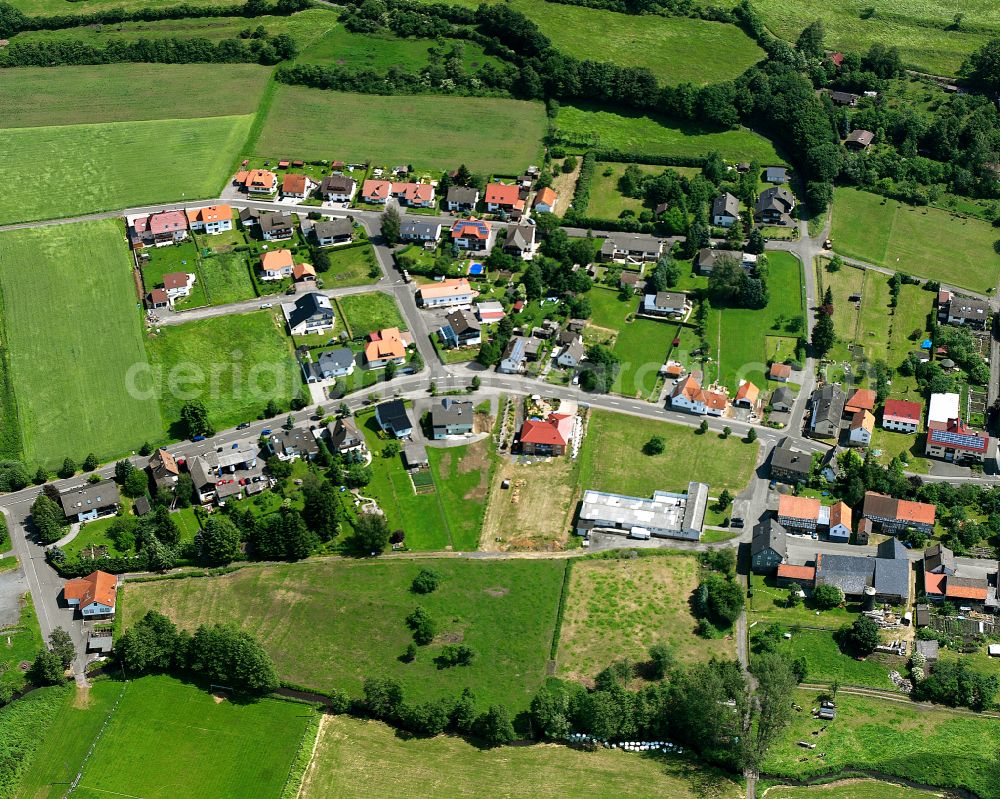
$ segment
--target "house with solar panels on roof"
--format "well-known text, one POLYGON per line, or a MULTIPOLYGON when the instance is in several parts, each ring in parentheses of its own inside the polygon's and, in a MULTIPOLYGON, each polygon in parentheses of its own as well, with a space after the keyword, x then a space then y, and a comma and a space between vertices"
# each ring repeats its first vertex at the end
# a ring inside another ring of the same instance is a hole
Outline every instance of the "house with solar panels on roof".
POLYGON ((988 434, 973 429, 959 418, 953 418, 942 426, 933 426, 927 433, 925 451, 927 456, 958 464, 984 464, 991 450, 991 440, 988 434))

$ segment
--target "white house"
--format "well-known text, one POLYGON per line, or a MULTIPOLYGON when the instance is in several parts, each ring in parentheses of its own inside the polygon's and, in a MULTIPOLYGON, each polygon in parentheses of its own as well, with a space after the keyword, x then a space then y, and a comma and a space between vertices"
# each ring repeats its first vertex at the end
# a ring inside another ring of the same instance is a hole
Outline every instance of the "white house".
POLYGON ((112 480, 103 480, 96 483, 90 483, 65 490, 59 494, 60 504, 67 519, 71 521, 85 522, 116 513, 120 503, 120 497, 116 483, 112 480))
POLYGON ((263 281, 274 281, 292 277, 294 261, 291 251, 286 249, 279 249, 262 253, 260 264, 259 278, 263 281))
POLYGON ((310 292, 297 298, 294 302, 282 303, 281 307, 291 335, 297 336, 330 331, 334 328, 335 316, 330 298, 318 292, 310 292))
POLYGON ((443 307, 455 305, 469 305, 479 293, 471 287, 467 279, 463 278, 457 278, 426 285, 420 287, 417 292, 417 297, 419 304, 426 308, 435 307, 443 307))
POLYGON ((670 395, 670 404, 672 408, 703 416, 706 412, 706 398, 700 382, 690 373, 687 377, 677 381, 670 395))
POLYGON ((585 357, 585 349, 581 338, 577 337, 563 349, 557 359, 557 363, 561 366, 567 368, 577 368, 585 357))
POLYGON ((849 441, 851 445, 858 446, 866 446, 870 445, 873 433, 875 420, 874 417, 870 411, 864 409, 856 411, 852 418, 849 430, 849 441))
POLYGON ((668 292, 664 291, 645 295, 642 306, 642 310, 644 314, 655 316, 667 316, 676 317, 683 316, 687 309, 686 294, 679 292, 668 292))
POLYGON ((320 185, 320 191, 324 199, 329 202, 350 202, 353 196, 357 186, 356 181, 348 177, 341 175, 332 175, 324 178, 320 185))
POLYGON ((852 513, 851 508, 841 501, 830 507, 829 518, 829 540, 847 543, 851 537, 852 520, 852 513))
POLYGON ((196 281, 196 275, 192 273, 177 272, 169 273, 163 275, 163 280, 164 288, 171 303, 179 297, 189 296, 196 281))
POLYGON ((64 599, 69 606, 79 608, 82 616, 86 618, 103 618, 113 616, 115 612, 117 579, 114 575, 101 571, 95 571, 85 577, 72 579, 65 583, 63 591, 64 599))
POLYGON ((228 205, 220 205, 186 210, 189 226, 192 231, 213 235, 228 231, 233 230, 232 208, 228 205))
POLYGON ((935 425, 945 428, 950 420, 962 418, 959 410, 960 404, 960 397, 958 393, 936 393, 931 395, 930 400, 927 421, 928 429, 935 425))
POLYGON ((739 200, 735 196, 728 192, 724 192, 713 199, 712 212, 712 224, 717 227, 723 227, 727 228, 733 225, 739 218, 739 200))

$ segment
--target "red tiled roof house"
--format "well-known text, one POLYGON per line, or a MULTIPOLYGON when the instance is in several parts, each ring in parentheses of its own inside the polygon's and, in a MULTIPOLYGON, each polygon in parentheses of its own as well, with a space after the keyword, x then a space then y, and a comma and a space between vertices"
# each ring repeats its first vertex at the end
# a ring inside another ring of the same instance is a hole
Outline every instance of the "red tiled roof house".
POLYGON ((571 439, 575 423, 575 416, 553 413, 546 420, 525 420, 521 430, 521 449, 523 454, 546 456, 560 456, 564 455, 571 439))

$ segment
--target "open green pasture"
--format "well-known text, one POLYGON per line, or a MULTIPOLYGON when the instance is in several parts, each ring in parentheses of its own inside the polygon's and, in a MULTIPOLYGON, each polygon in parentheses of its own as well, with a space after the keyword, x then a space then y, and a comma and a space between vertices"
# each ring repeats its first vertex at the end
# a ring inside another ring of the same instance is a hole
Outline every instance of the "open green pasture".
POLYGON ((609 149, 653 155, 700 156, 717 149, 726 159, 733 161, 757 160, 767 164, 779 164, 783 162, 768 139, 746 129, 726 130, 722 131, 703 128, 696 124, 647 115, 623 109, 613 110, 582 104, 566 104, 561 106, 555 121, 556 136, 560 139, 582 148, 609 149))
POLYGON ((808 709, 819 706, 815 691, 799 690, 796 700, 805 710, 794 714, 791 724, 770 751, 761 767, 761 772, 769 775, 801 778, 838 773, 845 769, 872 769, 894 776, 944 788, 953 787, 970 789, 984 799, 1000 798, 1000 766, 996 757, 1000 744, 1000 726, 996 719, 960 713, 941 708, 908 707, 907 703, 850 695, 841 691, 837 697, 837 717, 832 723, 812 718, 808 709), (816 750, 806 750, 797 744, 803 740, 817 744, 816 750))
POLYGON ((209 692, 169 677, 155 676, 125 682, 98 680, 88 690, 70 689, 50 728, 42 731, 40 746, 17 796, 34 799, 54 799, 65 794, 66 786, 82 769, 82 776, 73 795, 93 799, 112 795, 164 799, 179 796, 245 797, 249 795, 279 798, 313 709, 306 705, 271 699, 249 702, 218 701, 209 692))
MULTIPOLYGON (((77 2, 73 0, 12 0, 11 5, 20 10, 25 14, 37 16, 81 14, 85 14, 109 8, 123 8, 131 10, 148 7, 146 0, 89 0, 85 2, 77 2)), ((206 0, 202 5, 221 6, 240 5, 240 0, 206 0)))
POLYGON ((725 487, 735 494, 746 486, 756 460, 757 444, 746 444, 734 435, 722 440, 717 433, 697 434, 694 429, 669 423, 595 410, 590 413, 587 434, 580 455, 581 469, 579 483, 582 488, 646 497, 651 496, 655 490, 685 491, 690 481, 709 483, 712 495, 718 495, 725 487), (665 452, 651 456, 642 453, 642 447, 654 436, 660 436, 665 441, 665 452))
POLYGON ((128 63, 124 64, 5 69, 0 71, 0 123, 5 128, 13 128, 158 119, 200 118, 209 115, 246 115, 255 113, 269 73, 266 67, 249 64, 185 64, 181 65, 128 63), (142 99, 137 103, 137 87, 141 87, 142 99))
POLYGON ((543 104, 505 99, 444 96, 373 96, 280 85, 252 154, 264 157, 295 157, 305 159, 338 159, 355 162, 409 163, 420 168, 452 169, 464 162, 473 172, 514 174, 539 160, 546 123, 543 104))
POLYGON ((397 327, 402 330, 407 330, 401 313, 392 295, 377 291, 351 295, 339 298, 337 302, 341 309, 354 337, 362 337, 371 332, 390 327, 397 327))
POLYGON ((118 221, 107 220, 13 231, 0 234, 0 287, 3 293, 4 325, 25 460, 52 468, 69 455, 80 461, 91 451, 104 461, 138 447, 145 440, 156 441, 163 436, 163 426, 157 402, 130 389, 130 369, 145 367, 146 357, 142 344, 141 323, 123 228, 118 221), (44 298, 46 312, 40 312, 39 299, 44 298))
POLYGON ((754 6, 770 30, 786 40, 794 42, 804 27, 818 19, 824 23, 825 44, 828 49, 864 53, 874 42, 899 47, 904 63, 918 70, 944 75, 955 75, 967 55, 990 38, 1000 35, 1000 7, 990 0, 962 0, 961 4, 942 0, 844 0, 800 0, 792 4, 780 0, 756 0, 754 6), (954 26, 956 12, 962 12, 961 26, 954 26))
POLYGON ((351 286, 370 284, 377 281, 381 274, 373 247, 369 245, 363 247, 337 248, 328 248, 327 252, 330 260, 330 268, 320 276, 325 288, 339 288, 351 286), (379 270, 373 278, 372 274, 375 270, 379 270))
POLYGON ((1000 276, 1000 255, 994 250, 994 242, 999 238, 997 229, 982 220, 957 216, 936 208, 911 206, 870 193, 851 188, 842 187, 835 190, 831 238, 837 252, 866 262, 982 293, 995 290, 1000 276))
POLYGON ((358 696, 365 676, 391 676, 402 682, 408 700, 421 701, 442 696, 457 696, 469 686, 481 704, 503 702, 515 712, 525 709, 544 679, 566 562, 561 560, 477 561, 439 558, 422 560, 312 560, 299 563, 248 567, 224 576, 130 584, 126 586, 126 626, 134 623, 148 609, 157 609, 188 630, 203 622, 234 622, 256 634, 275 661, 280 677, 295 683, 323 689, 338 688, 358 696), (412 638, 404 618, 419 604, 436 620, 438 635, 432 644, 420 648, 415 662, 403 663, 399 658, 412 638), (474 648, 478 656, 470 666, 438 669, 434 661, 442 643, 460 641, 474 648), (442 577, 438 590, 426 595, 413 594, 409 586, 421 568, 433 569, 442 577))
POLYGON ((769 799, 929 799, 940 796, 939 792, 921 790, 894 783, 869 779, 850 779, 830 784, 805 787, 779 786, 768 788, 766 794, 769 799))
POLYGON ((588 753, 561 745, 535 745, 491 749, 478 747, 454 736, 440 736, 430 739, 403 737, 383 723, 336 716, 326 719, 302 790, 302 799, 368 799, 373 796, 419 796, 425 799, 448 799, 493 796, 501 785, 503 796, 543 799, 581 799, 599 796, 626 796, 632 799, 735 799, 743 794, 738 782, 675 756, 660 758, 603 749, 588 753))
POLYGON ((478 547, 492 471, 495 463, 491 453, 491 441, 487 439, 460 447, 438 448, 427 448, 428 456, 436 483, 436 493, 442 508, 454 550, 462 551, 475 551, 478 547))
POLYGON ((172 435, 179 437, 185 433, 178 426, 181 408, 187 400, 198 399, 205 403, 211 421, 219 430, 259 416, 271 398, 284 407, 299 390, 301 383, 300 371, 294 359, 290 339, 283 333, 284 322, 279 316, 268 312, 254 312, 249 314, 221 316, 160 328, 158 333, 151 333, 146 341, 151 370, 141 386, 158 398, 163 417, 172 428, 172 435))
POLYGON ((227 177, 234 158, 248 136, 252 115, 191 119, 0 129, 0 152, 10 155, 9 171, 23 176, 20 190, 0 193, 0 224, 55 218, 159 202, 217 196, 227 177))
POLYGON ((900 670, 903 660, 896 659, 894 663, 880 662, 880 658, 889 656, 873 655, 861 661, 841 652, 834 639, 833 632, 828 630, 801 629, 793 632, 791 640, 781 640, 778 650, 793 658, 804 657, 808 666, 807 681, 824 684, 836 682, 886 690, 894 690, 894 686, 888 675, 890 669, 900 670))

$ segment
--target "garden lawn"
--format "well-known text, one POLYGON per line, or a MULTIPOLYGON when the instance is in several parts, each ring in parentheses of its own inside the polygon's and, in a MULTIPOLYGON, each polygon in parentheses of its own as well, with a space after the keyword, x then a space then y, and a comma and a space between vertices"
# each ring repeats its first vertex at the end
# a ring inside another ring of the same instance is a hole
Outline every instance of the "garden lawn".
POLYGON ((262 157, 295 157, 310 160, 335 158, 352 162, 412 163, 417 170, 454 168, 463 161, 473 172, 515 174, 540 158, 541 140, 547 128, 543 104, 508 99, 421 95, 417 96, 385 96, 363 95, 284 85, 280 85, 252 153, 262 157))
POLYGON ((319 276, 323 283, 325 288, 338 288, 370 284, 376 282, 381 274, 372 245, 367 245, 363 247, 352 247, 345 249, 331 249, 327 250, 330 260, 330 269, 319 276), (370 273, 374 270, 378 270, 378 274, 372 277, 370 273))
MULTIPOLYGON (((301 63, 334 65, 351 70, 373 70, 384 72, 394 67, 413 72, 418 72, 427 67, 430 61, 428 51, 436 46, 434 39, 402 38, 391 35, 353 33, 338 25, 301 52, 296 61, 301 63)), ((467 71, 474 71, 486 63, 499 64, 498 59, 488 56, 480 45, 471 41, 462 41, 463 50, 462 61, 467 71)), ((447 51, 454 42, 446 42, 443 49, 447 51)))
POLYGON ((364 337, 371 332, 390 327, 397 327, 401 330, 407 329, 401 313, 392 295, 376 291, 368 293, 350 295, 336 299, 338 304, 354 338, 364 337))
POLYGON ((232 621, 255 634, 274 659, 281 678, 320 689, 339 688, 359 697, 364 677, 391 676, 402 682, 407 700, 417 702, 444 696, 457 697, 466 686, 474 690, 479 704, 504 703, 515 713, 525 709, 544 680, 566 562, 562 560, 356 560, 328 559, 248 568, 220 577, 129 584, 126 588, 126 628, 151 608, 167 614, 187 630, 199 624, 232 621), (399 658, 412 638, 404 619, 419 604, 437 621, 438 639, 420 650, 414 663, 402 663, 399 658), (477 656, 471 666, 438 669, 433 660, 445 641, 461 641, 475 649, 477 656), (409 586, 422 567, 432 569, 442 577, 438 590, 426 595, 412 594, 409 586))
MULTIPOLYGON (((21 663, 33 661, 43 643, 36 612, 32 603, 30 594, 25 594, 20 600, 20 613, 16 627, 6 628, 0 637, 0 686, 8 686, 16 690, 22 689, 26 681, 25 674, 20 667, 21 663)), ((14 569, 18 565, 15 558, 14 569)), ((2 786, 2 777, 0 777, 0 786, 2 786)))
POLYGON ((146 259, 140 261, 144 288, 147 292, 164 285, 164 275, 176 272, 195 274, 197 279, 188 297, 178 297, 174 302, 174 307, 179 311, 204 306, 208 303, 204 278, 199 268, 198 250, 194 242, 189 239, 174 245, 157 248, 150 248, 144 252, 146 259))
POLYGON ((100 681, 65 705, 56 726, 43 741, 35 766, 42 772, 30 780, 42 790, 30 796, 61 796, 66 787, 46 784, 73 775, 82 767, 82 776, 73 795, 89 799, 124 794, 152 799, 167 799, 178 796, 244 797, 249 795, 279 798, 313 709, 309 705, 270 699, 248 702, 219 701, 205 690, 166 676, 154 676, 128 682, 100 681), (88 748, 96 739, 96 746, 84 761, 88 748), (72 731, 76 740, 69 741, 65 732, 72 731))
POLYGON ((847 780, 839 780, 832 784, 803 787, 780 786, 768 788, 766 794, 769 799, 930 799, 941 795, 936 792, 921 790, 893 783, 868 779, 851 779, 847 780))
POLYGON ((746 444, 735 435, 723 440, 715 433, 699 434, 689 427, 597 410, 593 410, 590 415, 586 437, 580 453, 580 486, 584 488, 649 498, 655 490, 685 491, 690 481, 709 483, 712 495, 718 495, 726 487, 734 494, 746 486, 756 460, 757 444, 746 444), (643 454, 642 447, 654 436, 660 436, 665 441, 665 452, 652 456, 643 454))
POLYGON ((427 451, 437 490, 436 494, 447 525, 450 538, 454 549, 460 551, 475 551, 478 547, 490 482, 495 462, 491 452, 491 439, 484 440, 458 447, 438 448, 428 447, 427 451))
MULTIPOLYGON (((458 550, 451 538, 443 500, 430 487, 423 493, 416 493, 413 482, 402 462, 401 456, 383 457, 380 452, 390 441, 381 437, 372 412, 358 416, 357 423, 373 456, 371 482, 360 491, 364 496, 374 498, 384 513, 391 529, 402 529, 406 536, 405 543, 412 550, 440 551, 453 547, 458 550)), ((365 374, 374 374, 369 370, 356 370, 355 374, 361 371, 365 374)))
MULTIPOLYGON (((597 162, 591 185, 589 204, 586 212, 588 216, 606 219, 617 219, 623 210, 629 210, 640 213, 644 206, 642 199, 624 196, 619 189, 617 184, 629 165, 621 162, 597 162), (610 169, 611 175, 603 174, 610 169)), ((639 165, 644 174, 654 174, 657 168, 647 165, 639 165)))
POLYGON ((139 446, 144 440, 157 441, 163 437, 163 425, 156 401, 128 389, 130 368, 145 369, 147 358, 142 346, 141 324, 128 253, 120 224, 112 219, 68 225, 12 231, 0 234, 0 288, 3 294, 5 340, 9 350, 11 384, 15 387, 24 458, 30 463, 54 467, 69 455, 79 461, 92 451, 103 462, 139 446), (45 297, 45 312, 40 311, 39 298, 45 297))
POLYGON ((695 633, 697 622, 691 613, 689 600, 699 581, 699 563, 694 555, 677 553, 631 559, 584 559, 573 561, 557 656, 557 675, 569 679, 590 680, 615 660, 627 658, 640 663, 648 660, 648 649, 655 644, 667 644, 682 663, 708 660, 712 657, 732 658, 736 652, 732 640, 702 638, 695 633))
POLYGON ((224 184, 233 161, 249 132, 252 115, 45 127, 0 129, 0 151, 10 155, 9 172, 32 176, 19 191, 0 194, 0 224, 47 219, 160 202, 216 196, 224 184))
POLYGON ((3 127, 10 128, 161 119, 199 118, 207 115, 246 115, 255 113, 269 73, 268 67, 249 64, 149 64, 130 63, 106 65, 0 69, 0 117, 3 127), (142 101, 136 102, 136 86, 142 86, 142 101), (199 87, 197 92, 190 91, 193 84, 199 87))
POLYGON ((898 658, 891 664, 879 662, 879 658, 888 657, 876 654, 860 661, 842 653, 834 640, 833 631, 802 629, 792 632, 791 640, 782 640, 777 649, 793 658, 804 656, 808 666, 806 681, 821 684, 838 682, 842 685, 853 685, 888 690, 896 690, 888 675, 890 669, 900 670, 904 662, 898 658))
POLYGON ((599 106, 566 104, 561 106, 555 121, 556 137, 570 145, 584 148, 607 149, 651 155, 702 156, 715 149, 730 161, 756 160, 768 164, 784 163, 770 141, 746 129, 720 131, 704 128, 696 124, 648 115, 626 109, 608 110, 599 106))
POLYGON ((209 256, 200 260, 199 274, 210 305, 223 305, 255 297, 254 288, 246 258, 240 253, 230 252, 209 256))
POLYGON ((634 15, 581 7, 524 0, 517 0, 512 4, 536 23, 557 49, 573 57, 611 62, 624 67, 644 67, 650 70, 660 83, 672 85, 687 82, 699 85, 731 80, 764 57, 764 51, 737 26, 680 16, 634 15))
POLYGON ((541 799, 582 799, 586 797, 627 796, 631 799, 735 799, 743 794, 737 782, 677 757, 644 757, 614 750, 581 751, 561 745, 540 745, 494 748, 480 748, 457 737, 440 736, 430 739, 400 736, 393 728, 379 722, 358 720, 345 716, 325 717, 320 738, 301 793, 302 799, 368 799, 373 796, 419 796, 425 799, 492 796, 501 785, 503 795, 541 799))
POLYGON ((707 336, 710 347, 716 358, 716 364, 705 364, 706 381, 716 378, 732 391, 737 390, 739 379, 746 379, 764 388, 767 368, 767 336, 795 335, 790 320, 804 317, 801 267, 797 257, 785 252, 769 252, 769 286, 770 300, 766 308, 759 310, 736 308, 710 309, 707 327, 707 336))
POLYGON ((846 623, 851 623, 860 611, 860 604, 852 604, 847 607, 818 611, 810 596, 798 607, 787 607, 788 587, 780 587, 775 584, 774 578, 753 574, 751 578, 752 597, 748 599, 747 612, 750 621, 761 624, 778 623, 786 627, 797 625, 837 629, 846 623))
MULTIPOLYGON (((807 711, 793 714, 793 721, 770 751, 761 767, 762 774, 799 778, 838 773, 843 769, 873 769, 894 776, 940 787, 957 787, 969 789, 984 799, 1000 798, 1000 784, 996 754, 1000 746, 1000 726, 995 719, 955 713, 943 708, 912 708, 903 703, 849 695, 842 692, 837 695, 837 719, 832 722, 813 719, 807 711), (816 743, 817 749, 810 752, 797 745, 801 739, 816 743)), ((796 701, 805 708, 816 707, 819 699, 814 691, 800 690, 796 701)))
POLYGON ((857 189, 843 187, 835 189, 831 238, 837 251, 847 256, 921 277, 985 293, 994 290, 1000 277, 1000 255, 993 249, 998 233, 989 223, 976 219, 959 217, 937 208, 911 206, 857 189))
POLYGON ((990 38, 1000 35, 1000 8, 990 0, 965 0, 959 5, 943 0, 881 0, 877 3, 858 3, 851 0, 801 0, 793 4, 775 0, 759 0, 753 4, 769 30, 792 43, 804 28, 817 19, 824 23, 826 49, 865 53, 873 43, 890 44, 899 48, 904 62, 918 70, 941 75, 955 75, 967 55, 990 38), (957 31, 953 25, 956 10, 962 12, 962 23, 957 31), (865 19, 861 12, 865 8, 871 8, 876 12, 865 19))
POLYGON ((181 407, 191 398, 203 401, 213 425, 220 430, 257 417, 272 398, 285 408, 301 387, 301 373, 294 359, 290 339, 283 333, 283 320, 269 312, 256 312, 248 314, 223 316, 159 328, 160 333, 150 333, 147 344, 152 372, 152 385, 145 386, 158 396, 164 419, 173 427, 172 433, 176 438, 185 435, 178 425, 181 407))

